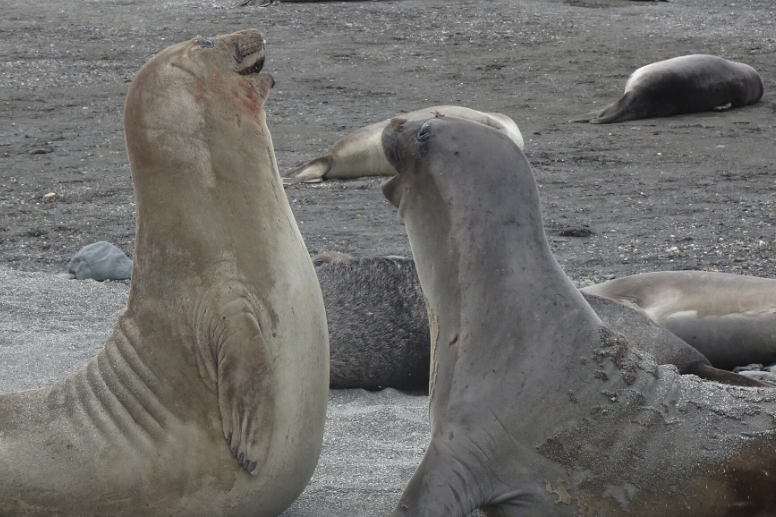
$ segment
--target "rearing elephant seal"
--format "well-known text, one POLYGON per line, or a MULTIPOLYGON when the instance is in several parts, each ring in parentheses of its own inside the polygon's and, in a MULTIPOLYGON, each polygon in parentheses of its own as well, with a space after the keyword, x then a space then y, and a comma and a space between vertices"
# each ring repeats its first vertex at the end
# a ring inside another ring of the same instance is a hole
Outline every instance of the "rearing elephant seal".
MULTIPOLYGON (((305 182, 310 183, 319 182, 325 179, 344 178, 354 178, 368 176, 388 176, 394 174, 394 170, 386 160, 382 147, 381 140, 382 131, 390 123, 388 119, 359 129, 341 139, 325 154, 287 173, 283 180, 285 185, 305 182)), ((432 116, 441 117, 446 116, 470 120, 492 127, 506 134, 522 149, 524 144, 522 135, 516 123, 508 116, 498 113, 487 113, 460 106, 435 106, 399 115, 406 120, 421 120, 432 116)))
POLYGON ((490 515, 517 517, 705 517, 773 515, 776 510, 776 491, 772 490, 776 464, 776 389, 732 387, 677 374, 673 367, 659 366, 638 354, 624 339, 604 326, 556 262, 544 235, 537 188, 527 161, 517 146, 497 131, 459 119, 446 118, 402 123, 386 128, 382 143, 398 174, 383 184, 383 192, 404 220, 429 312, 432 351, 429 407, 431 442, 395 509, 394 516, 465 516, 480 506, 490 515))
POLYGON ((125 113, 125 131, 137 203, 136 250, 128 305, 103 349, 84 369, 48 389, 0 395, 0 516, 276 516, 300 494, 314 470, 321 447, 327 400, 328 370, 327 329, 322 299, 313 268, 284 194, 262 105, 275 81, 262 71, 265 53, 262 35, 253 29, 211 39, 197 38, 166 49, 148 62, 137 74, 128 92, 125 113))
POLYGON ((677 57, 647 65, 636 70, 627 81, 623 96, 611 105, 578 118, 574 122, 588 122, 597 124, 619 122, 631 120, 738 107, 754 103, 760 100, 764 92, 762 79, 755 69, 745 64, 726 60, 717 56, 697 54, 677 57))

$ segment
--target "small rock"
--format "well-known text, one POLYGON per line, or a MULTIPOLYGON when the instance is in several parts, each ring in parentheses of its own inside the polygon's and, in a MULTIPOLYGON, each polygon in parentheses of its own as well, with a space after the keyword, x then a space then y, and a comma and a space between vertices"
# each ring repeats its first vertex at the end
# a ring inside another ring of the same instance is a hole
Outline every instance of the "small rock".
POLYGON ((77 280, 91 279, 99 281, 112 280, 126 280, 131 278, 132 261, 117 247, 105 241, 99 241, 83 247, 71 260, 68 265, 68 272, 74 275, 77 280))

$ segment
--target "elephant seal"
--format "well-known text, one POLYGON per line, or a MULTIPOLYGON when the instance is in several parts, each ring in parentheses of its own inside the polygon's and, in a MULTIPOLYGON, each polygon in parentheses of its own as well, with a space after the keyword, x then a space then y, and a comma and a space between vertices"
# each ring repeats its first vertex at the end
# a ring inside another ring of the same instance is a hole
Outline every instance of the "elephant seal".
MULTIPOLYGON (((381 136, 383 128, 390 123, 388 119, 359 129, 340 140, 325 154, 287 173, 283 180, 285 185, 305 182, 310 183, 319 182, 325 179, 341 178, 345 179, 368 176, 388 176, 394 174, 394 170, 386 160, 381 145, 381 136)), ((460 106, 435 106, 399 115, 406 120, 421 120, 432 116, 441 117, 446 116, 475 121, 494 128, 508 135, 522 150, 524 143, 519 128, 510 117, 497 113, 487 113, 460 106)))
POLYGON ((361 388, 374 390, 388 387, 405 390, 426 390, 428 386, 428 372, 430 353, 429 330, 424 301, 413 260, 382 257, 361 257, 324 263, 317 255, 313 260, 323 295, 329 332, 330 354, 330 388, 361 388))
POLYGON ((315 272, 284 194, 262 106, 275 80, 261 71, 265 55, 263 36, 255 29, 213 38, 196 38, 163 50, 140 69, 129 88, 124 115, 126 140, 137 204, 136 248, 128 304, 104 347, 85 368, 47 389, 0 395, 0 515, 39 516, 277 516, 300 494, 315 468, 322 441, 328 389, 328 352, 325 314, 315 272))
POLYGON ((353 258, 351 255, 344 253, 333 251, 335 252, 327 252, 321 253, 316 255, 311 258, 314 266, 317 267, 326 264, 340 262, 346 262, 352 260, 353 258))
POLYGON ((674 58, 650 64, 636 70, 627 81, 623 96, 611 105, 578 118, 573 122, 588 122, 598 124, 640 119, 739 107, 757 102, 761 99, 764 89, 761 77, 751 66, 710 55, 694 54, 674 58))
POLYGON ((756 277, 703 271, 663 271, 629 276, 583 288, 584 292, 606 297, 639 309, 655 322, 666 328, 698 350, 717 367, 728 369, 752 363, 772 364, 776 362, 776 280, 756 277))
POLYGON ((776 390, 733 387, 678 374, 674 367, 658 366, 602 323, 557 263, 545 238, 536 183, 524 155, 512 141, 492 129, 454 118, 394 123, 384 130, 383 146, 398 174, 383 184, 383 192, 404 221, 429 312, 432 350, 429 408, 431 439, 422 460, 403 493, 393 516, 465 516, 480 506, 489 515, 517 516, 700 517, 731 515, 771 515, 776 509, 776 494, 772 489, 776 463, 776 390))
MULTIPOLYGON (((330 338, 330 388, 357 388, 376 389, 386 387, 415 390, 428 389, 429 329, 424 300, 413 259, 398 257, 355 257, 339 252, 327 252, 312 257, 323 293, 330 338)), ((705 379, 739 386, 764 386, 753 378, 716 368, 698 351, 652 320, 639 309, 583 291, 584 298, 608 327, 626 336, 632 346, 651 355, 656 364, 673 364, 680 374, 693 374, 705 379)))

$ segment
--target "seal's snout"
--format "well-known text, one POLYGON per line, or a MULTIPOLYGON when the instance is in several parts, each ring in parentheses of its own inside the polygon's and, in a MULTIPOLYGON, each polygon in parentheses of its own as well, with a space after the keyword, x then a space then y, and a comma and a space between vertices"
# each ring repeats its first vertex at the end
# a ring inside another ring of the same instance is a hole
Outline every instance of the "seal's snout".
POLYGON ((239 72, 241 75, 247 75, 260 73, 264 66, 265 60, 265 41, 263 35, 258 31, 253 29, 238 32, 239 36, 234 43, 234 56, 236 60, 242 67, 239 72))
POLYGON ((390 122, 384 129, 381 136, 381 143, 385 157, 390 164, 397 172, 401 172, 399 168, 401 153, 399 147, 398 136, 403 130, 406 119, 394 118, 390 122))

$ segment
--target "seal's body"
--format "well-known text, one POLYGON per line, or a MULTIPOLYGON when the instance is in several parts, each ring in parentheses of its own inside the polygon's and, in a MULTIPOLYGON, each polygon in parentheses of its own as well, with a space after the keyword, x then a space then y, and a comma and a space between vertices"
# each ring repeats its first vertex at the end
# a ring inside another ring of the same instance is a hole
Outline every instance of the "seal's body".
POLYGON ((705 355, 715 366, 728 369, 753 363, 768 364, 776 363, 776 280, 749 276, 697 271, 665 271, 628 276, 584 288, 584 292, 606 297, 641 310, 651 319, 672 332, 705 355))
MULTIPOLYGON (((385 387, 404 389, 428 389, 429 333, 427 312, 413 259, 382 257, 354 257, 340 252, 327 252, 312 257, 322 287, 330 336, 331 363, 330 388, 359 388, 374 389, 385 387)), ((740 386, 763 386, 757 380, 715 368, 701 353, 652 320, 640 309, 583 291, 584 298, 608 327, 624 335, 632 346, 649 354, 657 364, 673 364, 680 374, 694 374, 706 379, 740 386)))
MULTIPOLYGON (((352 258, 346 261, 338 256, 338 260, 316 266, 326 308, 330 347, 330 387, 377 389, 387 387, 410 390, 427 390, 430 350, 428 321, 424 303, 413 260, 382 257, 352 258)), ((313 256, 314 264, 325 259, 313 256)))
MULTIPOLYGON (((289 172, 284 179, 284 184, 307 183, 319 182, 325 179, 344 179, 368 176, 387 176, 395 173, 385 158, 381 141, 381 133, 390 120, 385 120, 359 129, 340 140, 325 154, 289 172)), ((421 120, 432 116, 441 117, 445 116, 471 120, 494 128, 504 133, 522 149, 524 144, 523 138, 517 125, 510 117, 499 113, 487 113, 460 106, 435 106, 400 115, 407 120, 421 120)))
POLYGON ((726 60, 717 56, 697 54, 677 57, 647 65, 636 70, 628 80, 622 97, 607 107, 580 117, 577 122, 608 123, 640 119, 739 107, 759 101, 763 94, 763 81, 755 69, 745 64, 726 60))
POLYGON ((604 326, 555 261, 543 231, 537 188, 526 160, 515 144, 496 131, 458 119, 432 119, 415 123, 399 121, 384 131, 384 149, 399 174, 383 184, 383 191, 405 222, 424 295, 428 301, 432 348, 429 408, 431 439, 423 459, 400 499, 394 516, 464 516, 480 506, 489 514, 510 516, 711 517, 734 515, 766 516, 776 511, 776 493, 771 490, 776 469, 776 390, 732 387, 677 374, 674 368, 657 366, 604 326))
POLYGON ((125 131, 137 203, 136 247, 128 305, 105 346, 85 368, 50 388, 0 396, 0 516, 276 516, 299 495, 313 472, 321 446, 327 399, 328 373, 327 331, 322 299, 313 268, 283 191, 262 106, 275 81, 261 70, 264 60, 264 39, 258 31, 250 30, 210 39, 199 38, 168 48, 140 69, 127 93, 125 131))

